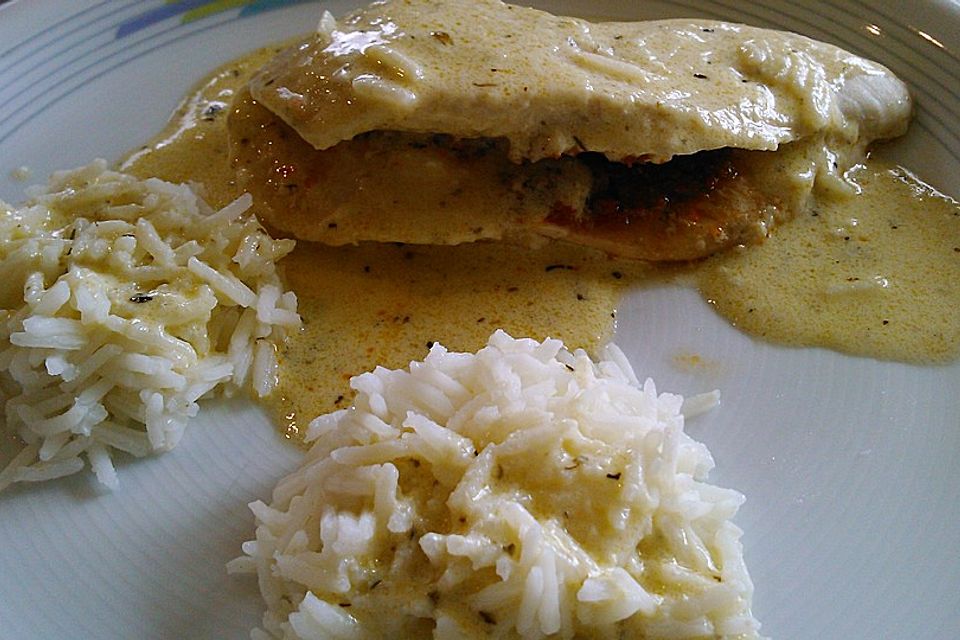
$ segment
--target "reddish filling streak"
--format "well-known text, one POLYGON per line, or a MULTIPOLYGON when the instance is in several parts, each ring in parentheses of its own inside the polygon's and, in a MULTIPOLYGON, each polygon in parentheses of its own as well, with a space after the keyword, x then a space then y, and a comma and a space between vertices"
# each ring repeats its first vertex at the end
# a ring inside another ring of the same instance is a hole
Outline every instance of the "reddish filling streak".
POLYGON ((677 157, 664 164, 642 163, 630 165, 610 161, 600 154, 584 152, 576 157, 592 171, 593 187, 587 203, 587 216, 575 220, 575 209, 559 202, 546 221, 565 226, 613 227, 629 225, 633 222, 656 219, 663 222, 678 221, 696 222, 700 215, 698 204, 724 184, 738 175, 729 150, 721 149, 677 157))

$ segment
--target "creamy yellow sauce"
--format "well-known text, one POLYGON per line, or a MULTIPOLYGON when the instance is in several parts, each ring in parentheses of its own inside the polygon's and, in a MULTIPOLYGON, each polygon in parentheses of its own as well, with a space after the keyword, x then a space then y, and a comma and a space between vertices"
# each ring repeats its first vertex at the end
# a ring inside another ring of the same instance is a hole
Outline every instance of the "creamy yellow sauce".
MULTIPOLYGON (((366 244, 355 247, 331 247, 303 243, 283 262, 289 284, 298 295, 305 328, 281 352, 280 388, 273 401, 286 433, 295 437, 314 415, 350 404, 349 377, 379 364, 394 368, 423 357, 430 342, 437 341, 453 349, 477 350, 496 327, 518 336, 563 338, 569 346, 591 349, 611 337, 619 296, 663 277, 697 285, 716 310, 742 330, 772 342, 802 346, 823 346, 859 355, 913 362, 940 362, 955 358, 960 350, 960 315, 953 310, 960 300, 960 210, 955 203, 919 183, 903 171, 872 160, 854 176, 864 192, 858 197, 821 203, 816 210, 776 230, 768 241, 677 270, 614 261, 590 250, 552 243, 535 250, 499 243, 479 243, 447 247, 366 244)), ((239 195, 227 154, 226 107, 249 76, 279 48, 256 51, 214 72, 189 95, 163 132, 125 159, 123 167, 134 174, 202 184, 212 205, 221 206, 239 195)), ((701 366, 699 354, 676 354, 677 367, 701 366)))
POLYGON ((786 216, 795 200, 805 201, 810 189, 840 178, 873 139, 900 135, 910 122, 911 102, 905 85, 885 68, 837 48, 794 34, 714 21, 590 22, 491 0, 385 0, 335 20, 326 13, 317 31, 284 51, 254 75, 230 114, 231 151, 240 185, 260 202, 266 222, 297 238, 337 245, 366 241, 453 245, 480 239, 517 240, 534 234, 591 246, 625 258, 691 261, 761 234, 770 219, 786 216), (804 161, 799 181, 780 165, 789 145, 804 161), (791 197, 764 176, 789 176, 791 197))
POLYGON ((815 208, 778 230, 764 243, 714 256, 697 269, 696 280, 703 295, 721 314, 742 330, 773 342, 799 346, 819 346, 854 354, 917 363, 950 361, 960 355, 960 315, 955 311, 960 299, 960 207, 903 169, 872 159, 852 175, 863 192, 851 198, 821 199, 815 208))
MULTIPOLYGON (((297 294, 305 329, 291 338, 280 354, 281 376, 272 404, 285 432, 294 438, 313 416, 349 405, 352 395, 348 385, 349 377, 377 366, 400 367, 425 355, 429 344, 436 341, 451 349, 476 351, 498 327, 517 337, 560 338, 571 348, 593 349, 611 338, 617 306, 625 283, 637 281, 645 266, 618 262, 587 248, 549 243, 535 249, 500 243, 477 243, 455 246, 420 246, 372 243, 338 248, 299 241, 297 249, 281 263, 289 285, 297 294)), ((239 195, 227 155, 226 110, 209 109, 229 102, 248 76, 277 50, 270 48, 254 52, 212 73, 184 101, 166 128, 122 163, 125 170, 137 175, 200 183, 214 207, 222 206, 239 195)))
POLYGON ((370 245, 337 248, 303 243, 285 262, 288 283, 297 294, 305 327, 282 351, 279 408, 287 432, 296 433, 311 417, 349 405, 352 395, 347 388, 349 377, 380 365, 390 368, 405 367, 411 360, 423 358, 433 341, 453 350, 477 351, 498 327, 517 337, 560 338, 568 345, 591 350, 609 340, 624 277, 615 264, 582 249, 552 245, 535 251, 503 244, 481 243, 451 247, 370 245))
POLYGON ((226 120, 233 98, 252 73, 283 49, 286 43, 281 43, 276 46, 263 48, 249 53, 215 70, 205 78, 184 98, 164 129, 141 147, 131 152, 121 163, 122 169, 140 177, 156 176, 172 182, 191 182, 201 185, 204 198, 215 209, 221 208, 240 195, 229 159, 226 120))
POLYGON ((511 159, 534 161, 590 149, 614 160, 648 158, 662 163, 676 155, 723 147, 763 150, 822 131, 837 139, 882 137, 902 132, 911 111, 907 87, 881 65, 797 34, 711 20, 593 22, 493 0, 385 0, 335 19, 327 13, 312 36, 301 46, 291 47, 252 79, 251 92, 259 102, 278 115, 317 149, 326 149, 362 133, 379 130, 447 133, 461 138, 506 137, 511 159))

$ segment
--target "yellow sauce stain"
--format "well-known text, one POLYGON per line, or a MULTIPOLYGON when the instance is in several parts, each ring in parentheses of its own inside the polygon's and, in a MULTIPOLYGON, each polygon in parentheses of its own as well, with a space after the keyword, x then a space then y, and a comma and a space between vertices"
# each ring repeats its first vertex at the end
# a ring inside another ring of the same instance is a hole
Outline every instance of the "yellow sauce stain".
POLYGON ((722 366, 720 362, 694 353, 682 352, 675 354, 672 358, 672 363, 675 369, 681 372, 693 374, 718 374, 722 366))

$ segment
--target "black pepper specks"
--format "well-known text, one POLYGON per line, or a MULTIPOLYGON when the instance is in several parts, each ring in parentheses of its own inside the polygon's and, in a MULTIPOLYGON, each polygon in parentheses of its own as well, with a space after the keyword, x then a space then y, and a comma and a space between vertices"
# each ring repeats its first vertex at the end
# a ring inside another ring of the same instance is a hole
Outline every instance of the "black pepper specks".
POLYGON ((214 121, 218 115, 224 110, 225 105, 222 103, 215 102, 207 105, 203 110, 201 114, 202 120, 209 122, 214 121))
POLYGON ((142 304, 151 301, 153 298, 153 296, 146 294, 135 294, 129 298, 129 301, 136 304, 142 304))
POLYGON ((699 73, 695 73, 692 75, 696 78, 701 79, 708 79, 708 78, 705 74, 699 73))
POLYGON ((572 270, 575 268, 571 265, 563 264, 552 264, 546 266, 545 269, 546 272, 549 272, 557 270, 572 270))
POLYGON ((618 473, 610 473, 606 474, 607 479, 619 480, 621 477, 621 472, 616 472, 618 473))

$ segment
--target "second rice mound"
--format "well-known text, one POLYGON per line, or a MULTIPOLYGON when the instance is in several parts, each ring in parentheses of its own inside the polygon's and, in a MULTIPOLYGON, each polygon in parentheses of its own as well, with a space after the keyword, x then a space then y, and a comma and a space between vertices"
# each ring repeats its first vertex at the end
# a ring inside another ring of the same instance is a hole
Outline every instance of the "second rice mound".
POLYGON ((756 638, 760 626, 751 613, 752 585, 743 560, 739 529, 730 521, 744 500, 740 493, 704 483, 714 461, 705 446, 684 433, 684 417, 716 405, 718 393, 688 399, 656 391, 653 381, 639 382, 622 352, 610 345, 596 363, 583 352, 568 352, 560 341, 517 339, 498 331, 478 353, 454 353, 434 344, 426 358, 402 370, 377 369, 351 380, 357 395, 353 407, 317 418, 310 426, 311 449, 302 467, 277 485, 271 504, 252 503, 257 522, 256 539, 243 545, 245 555, 229 564, 233 572, 256 572, 268 609, 253 639, 400 638, 756 638))

